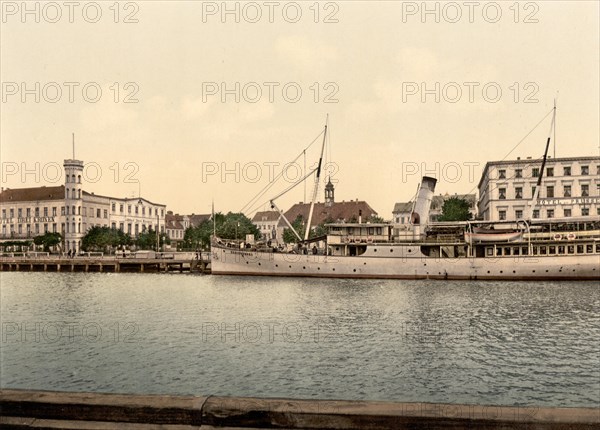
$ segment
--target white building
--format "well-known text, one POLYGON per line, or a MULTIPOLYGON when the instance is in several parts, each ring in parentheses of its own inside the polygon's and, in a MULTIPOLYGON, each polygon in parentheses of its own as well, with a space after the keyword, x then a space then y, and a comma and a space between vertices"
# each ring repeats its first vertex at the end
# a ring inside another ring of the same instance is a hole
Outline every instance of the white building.
POLYGON ((261 239, 266 240, 276 240, 280 243, 283 243, 283 234, 284 230, 287 226, 281 217, 280 213, 276 211, 258 211, 252 219, 252 223, 257 227, 261 234, 261 239))
MULTIPOLYGON (((597 217, 600 213, 600 157, 586 156, 565 158, 547 159, 537 204, 534 208, 532 218, 597 217)), ((542 162, 542 160, 522 159, 488 162, 485 167, 479 185, 479 214, 485 220, 514 220, 526 217, 526 209, 534 193, 542 162)))
POLYGON ((165 217, 166 205, 153 203, 143 198, 120 198, 97 195, 84 191, 82 181, 83 161, 70 159, 64 161, 65 177, 65 185, 61 186, 8 189, 3 189, 0 195, 0 204, 1 224, 0 241, 29 239, 47 232, 59 232, 64 240, 63 249, 79 251, 81 247, 81 240, 88 229, 94 226, 110 227, 121 230, 133 237, 149 229, 165 231, 165 217))

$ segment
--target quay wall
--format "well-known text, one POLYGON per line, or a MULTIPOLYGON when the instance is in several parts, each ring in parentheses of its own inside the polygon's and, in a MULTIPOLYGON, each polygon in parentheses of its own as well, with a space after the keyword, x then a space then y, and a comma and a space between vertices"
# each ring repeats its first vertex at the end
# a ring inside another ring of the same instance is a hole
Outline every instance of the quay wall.
POLYGON ((361 401, 306 400, 203 396, 134 395, 37 391, 0 389, 0 427, 4 429, 64 428, 75 429, 185 429, 236 428, 307 429, 397 429, 401 430, 472 429, 589 430, 600 430, 600 408, 567 408, 484 406, 479 405, 361 401))

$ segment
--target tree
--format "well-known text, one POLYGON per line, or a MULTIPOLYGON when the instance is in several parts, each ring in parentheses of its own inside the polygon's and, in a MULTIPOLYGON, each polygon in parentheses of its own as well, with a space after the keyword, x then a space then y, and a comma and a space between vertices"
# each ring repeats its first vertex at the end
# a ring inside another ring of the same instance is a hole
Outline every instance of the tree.
MULTIPOLYGON (((298 215, 294 221, 292 222, 292 226, 296 231, 303 239, 304 235, 304 224, 302 215, 298 215)), ((284 243, 296 243, 300 240, 290 228, 285 228, 283 233, 283 237, 284 243)))
POLYGON ((472 214, 470 211, 470 206, 469 202, 464 199, 456 198, 457 197, 452 197, 446 200, 445 199, 442 209, 442 213, 438 220, 441 221, 464 221, 472 219, 472 214))
POLYGON ((118 247, 126 246, 132 244, 132 240, 130 236, 119 229, 115 229, 107 227, 94 226, 88 230, 86 234, 82 239, 82 249, 85 251, 100 251, 109 252, 118 247))
POLYGON ((45 252, 49 252, 51 247, 55 246, 61 243, 62 239, 61 234, 57 233, 46 232, 45 234, 34 237, 33 241, 35 245, 42 246, 45 252))
MULTIPOLYGON (((135 242, 136 246, 140 249, 145 250, 156 250, 157 247, 157 232, 150 227, 148 230, 139 234, 135 242)), ((161 233, 158 235, 159 239, 159 248, 165 244, 169 244, 170 240, 165 233, 161 233)))
POLYGON ((234 213, 230 212, 225 215, 220 213, 216 213, 213 219, 203 221, 195 227, 189 227, 185 232, 182 247, 188 249, 207 249, 210 245, 210 238, 213 234, 214 228, 214 223, 216 223, 216 232, 217 236, 223 239, 231 239, 246 240, 246 235, 252 234, 256 240, 261 236, 260 232, 251 220, 242 213, 234 213))

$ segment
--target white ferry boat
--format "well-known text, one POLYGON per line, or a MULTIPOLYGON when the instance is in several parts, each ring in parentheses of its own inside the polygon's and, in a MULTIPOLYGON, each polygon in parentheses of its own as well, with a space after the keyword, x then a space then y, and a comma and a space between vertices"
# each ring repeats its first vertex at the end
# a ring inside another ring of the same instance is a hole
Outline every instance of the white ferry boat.
MULTIPOLYGON (((300 241, 292 251, 285 251, 262 242, 250 243, 221 239, 213 235, 212 245, 211 268, 213 274, 351 278, 442 279, 471 280, 600 280, 600 223, 599 219, 579 218, 541 220, 529 219, 494 222, 476 221, 437 223, 427 223, 430 207, 436 184, 436 178, 423 177, 411 216, 412 222, 410 230, 394 236, 392 223, 328 223, 328 234, 323 237, 308 239, 312 214, 312 205, 304 238, 300 237, 272 199, 271 206, 279 211, 300 241)), ((313 205, 318 186, 321 162, 314 172, 316 176, 313 205)), ((543 172, 549 144, 549 139, 540 171, 543 172)), ((536 189, 540 189, 542 178, 541 174, 536 189)), ((529 213, 537 200, 536 192, 529 213)), ((327 130, 325 126, 323 147, 327 130)))

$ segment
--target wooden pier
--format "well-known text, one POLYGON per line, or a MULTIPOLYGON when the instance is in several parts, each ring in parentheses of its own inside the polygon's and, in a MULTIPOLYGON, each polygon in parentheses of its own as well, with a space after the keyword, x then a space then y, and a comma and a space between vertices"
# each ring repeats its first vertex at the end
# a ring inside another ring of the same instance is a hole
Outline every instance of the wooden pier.
POLYGON ((428 403, 406 403, 371 401, 306 400, 204 396, 135 395, 56 392, 0 389, 0 428, 5 429, 83 429, 92 430, 135 429, 266 429, 369 429, 422 430, 476 429, 493 430, 598 430, 600 426, 599 408, 561 408, 498 406, 428 403))
POLYGON ((210 273, 210 253, 202 253, 201 258, 197 258, 193 253, 172 253, 165 257, 160 255, 151 258, 121 257, 114 256, 86 257, 43 256, 30 257, 26 256, 10 257, 0 257, 0 271, 57 272, 110 272, 115 273, 128 272, 149 273, 172 272, 187 272, 210 273))

